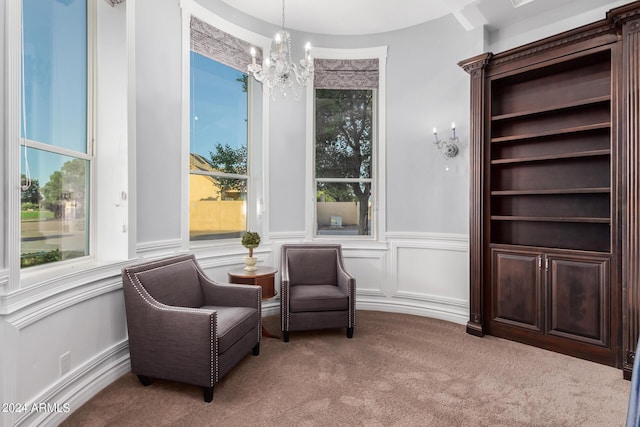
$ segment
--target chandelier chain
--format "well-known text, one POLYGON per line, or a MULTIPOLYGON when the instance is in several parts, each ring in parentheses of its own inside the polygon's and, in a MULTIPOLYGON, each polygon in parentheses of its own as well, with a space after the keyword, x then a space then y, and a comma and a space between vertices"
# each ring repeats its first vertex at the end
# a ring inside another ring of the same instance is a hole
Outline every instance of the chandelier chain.
POLYGON ((284 32, 285 26, 285 0, 282 0, 282 29, 284 32))

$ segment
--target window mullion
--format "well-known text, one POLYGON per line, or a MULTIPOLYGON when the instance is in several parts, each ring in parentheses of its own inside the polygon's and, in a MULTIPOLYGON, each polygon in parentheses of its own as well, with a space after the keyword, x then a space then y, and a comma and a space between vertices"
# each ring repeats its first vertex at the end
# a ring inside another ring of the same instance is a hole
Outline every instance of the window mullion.
POLYGON ((318 182, 332 182, 353 183, 369 183, 373 182, 373 178, 316 178, 317 183, 318 182))
POLYGON ((212 172, 196 170, 193 170, 189 173, 195 175, 200 175, 209 176, 215 178, 226 178, 241 179, 248 180, 249 176, 247 175, 229 173, 221 172, 212 172))
POLYGON ((49 152, 66 156, 71 157, 77 158, 85 160, 92 160, 93 156, 89 154, 80 152, 49 144, 27 139, 23 139, 23 142, 27 147, 49 152))

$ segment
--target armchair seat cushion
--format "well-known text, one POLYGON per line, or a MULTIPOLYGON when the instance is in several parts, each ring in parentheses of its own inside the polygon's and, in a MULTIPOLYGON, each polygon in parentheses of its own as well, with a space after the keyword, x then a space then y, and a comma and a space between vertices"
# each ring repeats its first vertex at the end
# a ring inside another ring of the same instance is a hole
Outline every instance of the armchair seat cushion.
POLYGON ((338 287, 333 285, 297 285, 290 288, 290 312, 337 311, 348 310, 349 306, 348 296, 338 287))
POLYGON ((239 340, 259 324, 259 314, 256 308, 249 307, 211 306, 201 307, 207 309, 212 309, 217 311, 217 326, 218 348, 218 353, 221 354, 234 345, 239 340))

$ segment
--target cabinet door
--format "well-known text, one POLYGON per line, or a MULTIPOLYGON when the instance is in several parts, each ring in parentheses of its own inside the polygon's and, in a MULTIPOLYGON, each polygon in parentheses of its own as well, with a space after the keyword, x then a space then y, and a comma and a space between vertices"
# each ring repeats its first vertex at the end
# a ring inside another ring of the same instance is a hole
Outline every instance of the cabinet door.
POLYGON ((548 266, 547 277, 549 294, 548 325, 547 334, 562 337, 589 344, 593 344, 608 347, 610 326, 609 305, 610 284, 609 277, 609 259, 605 257, 586 257, 582 256, 547 254, 546 261, 548 266))
POLYGON ((510 326, 514 326, 528 330, 543 333, 544 329, 543 302, 543 295, 540 270, 541 254, 535 252, 505 251, 493 249, 492 254, 492 301, 491 318, 493 322, 510 326))

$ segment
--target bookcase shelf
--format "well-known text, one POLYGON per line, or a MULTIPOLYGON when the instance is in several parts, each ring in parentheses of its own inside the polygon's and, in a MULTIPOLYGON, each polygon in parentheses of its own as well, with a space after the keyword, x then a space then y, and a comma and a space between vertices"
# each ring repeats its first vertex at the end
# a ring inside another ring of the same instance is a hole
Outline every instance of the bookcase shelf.
POLYGON ((544 131, 525 134, 512 135, 492 138, 491 143, 513 142, 511 141, 529 140, 549 136, 569 134, 573 133, 584 132, 601 129, 606 129, 610 128, 610 122, 603 122, 601 123, 596 123, 585 125, 553 130, 544 131))
POLYGON ((596 188, 576 188, 554 189, 543 189, 521 190, 499 190, 491 191, 491 196, 502 196, 525 195, 559 195, 574 194, 597 193, 610 193, 611 189, 608 187, 600 187, 596 188))
POLYGON ((522 111, 494 116, 490 119, 494 122, 505 120, 537 115, 571 109, 578 107, 600 103, 610 102, 612 96, 608 95, 603 95, 585 99, 581 99, 566 103, 528 110, 526 111, 522 111))
POLYGON ((600 150, 593 150, 577 152, 554 154, 535 156, 512 158, 495 159, 491 161, 492 164, 497 165, 501 164, 522 163, 530 162, 549 161, 555 160, 576 158, 585 157, 606 156, 610 155, 611 151, 610 149, 602 149, 600 150))
POLYGON ((537 217, 529 216, 505 216, 493 215, 490 220, 505 221, 516 221, 539 222, 557 222, 580 223, 603 223, 607 224, 610 223, 610 218, 569 217, 545 217, 535 216, 537 217))

